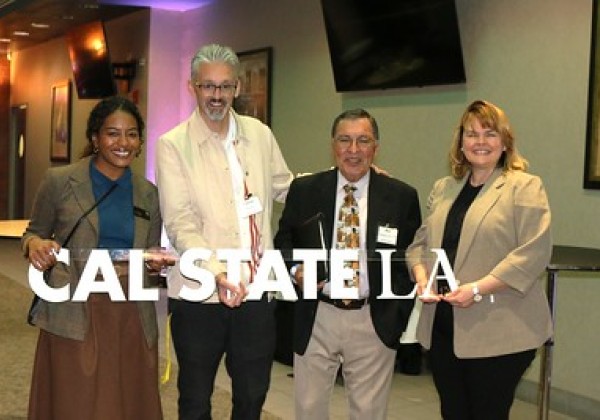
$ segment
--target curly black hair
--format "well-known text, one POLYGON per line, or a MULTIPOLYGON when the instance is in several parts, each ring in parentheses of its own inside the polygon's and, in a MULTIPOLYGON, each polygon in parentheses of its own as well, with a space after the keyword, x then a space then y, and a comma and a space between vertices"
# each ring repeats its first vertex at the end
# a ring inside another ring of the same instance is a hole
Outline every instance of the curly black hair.
POLYGON ((137 107, 133 102, 126 98, 121 96, 112 96, 103 99, 97 103, 90 113, 87 123, 86 136, 88 142, 83 151, 81 157, 91 156, 94 152, 94 146, 92 141, 92 137, 98 134, 102 126, 107 118, 116 111, 123 111, 133 116, 136 121, 141 143, 143 145, 143 131, 145 127, 144 121, 137 107))

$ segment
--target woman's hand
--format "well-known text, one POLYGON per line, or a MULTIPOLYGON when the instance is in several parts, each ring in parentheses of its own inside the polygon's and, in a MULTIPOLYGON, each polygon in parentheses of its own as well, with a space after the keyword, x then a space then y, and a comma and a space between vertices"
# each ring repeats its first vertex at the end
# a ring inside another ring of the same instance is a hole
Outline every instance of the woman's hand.
POLYGON ((468 283, 458 287, 458 288, 453 291, 449 292, 442 296, 442 299, 447 302, 454 306, 462 308, 467 308, 475 303, 474 298, 473 287, 473 283, 468 283))
POLYGON ((34 238, 29 241, 28 246, 28 260, 37 270, 44 271, 54 266, 57 262, 56 255, 60 250, 60 245, 56 242, 52 240, 47 240, 39 238, 34 238))
POLYGON ((427 291, 427 286, 429 279, 426 267, 421 264, 417 264, 412 268, 413 276, 415 280, 417 285, 417 289, 416 293, 420 300, 424 303, 435 303, 441 301, 441 295, 437 294, 433 289, 427 291))
POLYGON ((474 299, 474 286, 477 286, 480 295, 484 296, 486 299, 489 298, 489 302, 494 303, 494 293, 507 289, 510 286, 491 274, 489 274, 473 282, 463 284, 455 290, 444 295, 443 299, 452 305, 463 308, 467 308, 476 303, 474 299))

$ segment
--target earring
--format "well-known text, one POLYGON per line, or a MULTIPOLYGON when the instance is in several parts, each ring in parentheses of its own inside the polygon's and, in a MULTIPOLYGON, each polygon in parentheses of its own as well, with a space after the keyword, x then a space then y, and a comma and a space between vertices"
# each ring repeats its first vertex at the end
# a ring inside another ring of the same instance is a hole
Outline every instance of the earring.
POLYGON ((98 148, 98 147, 94 145, 93 150, 93 154, 97 154, 99 149, 98 148))

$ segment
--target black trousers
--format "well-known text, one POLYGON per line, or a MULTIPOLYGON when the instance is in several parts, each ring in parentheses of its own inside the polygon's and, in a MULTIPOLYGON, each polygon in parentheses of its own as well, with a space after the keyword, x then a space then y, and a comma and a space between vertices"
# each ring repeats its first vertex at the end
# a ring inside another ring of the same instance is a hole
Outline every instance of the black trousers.
POLYGON ((508 420, 516 388, 523 374, 535 357, 536 349, 516 353, 492 357, 460 359, 455 356, 453 345, 453 316, 451 304, 440 302, 437 306, 434 323, 431 348, 429 352, 430 364, 435 385, 440 398, 442 417, 446 420, 508 420))
POLYGON ((248 301, 233 310, 220 303, 196 303, 173 299, 169 299, 169 311, 171 315, 171 330, 179 367, 178 384, 179 395, 178 408, 180 420, 198 420, 211 419, 211 405, 210 400, 213 390, 215 377, 222 357, 225 355, 225 365, 232 382, 233 406, 231 419, 259 420, 270 382, 270 375, 275 345, 275 326, 274 315, 275 301, 269 302, 265 298, 260 301, 248 301))

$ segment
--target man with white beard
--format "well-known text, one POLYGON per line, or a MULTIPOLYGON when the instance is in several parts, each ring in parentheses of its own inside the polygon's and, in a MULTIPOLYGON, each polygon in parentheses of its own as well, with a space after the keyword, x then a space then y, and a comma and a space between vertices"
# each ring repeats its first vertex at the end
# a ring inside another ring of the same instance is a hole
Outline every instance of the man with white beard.
POLYGON ((257 119, 237 114, 232 108, 233 99, 240 93, 239 59, 229 47, 213 44, 201 47, 192 59, 189 86, 199 105, 188 119, 160 137, 157 148, 157 177, 162 215, 170 244, 181 254, 191 248, 224 249, 238 249, 247 253, 250 259, 232 268, 216 258, 214 251, 211 258, 199 265, 214 274, 217 290, 208 298, 193 294, 200 284, 183 276, 178 266, 171 270, 168 277, 169 311, 171 315, 171 329, 179 366, 179 419, 210 419, 210 402, 216 373, 222 357, 226 353, 225 363, 232 380, 233 402, 232 419, 259 419, 269 385, 275 342, 274 304, 266 294, 260 301, 244 301, 247 291, 247 284, 251 283, 263 250, 272 248, 272 237, 270 224, 273 200, 283 202, 293 177, 286 164, 271 129, 257 119))

